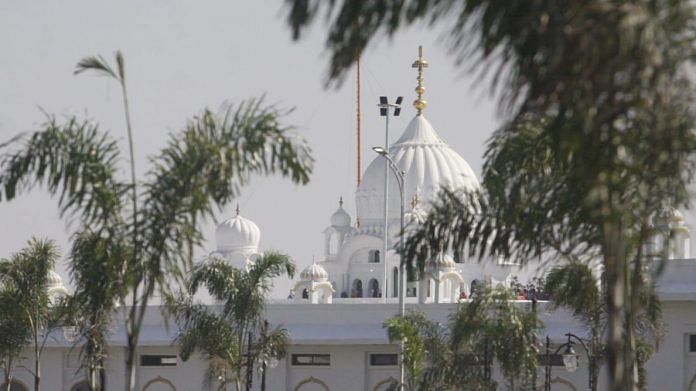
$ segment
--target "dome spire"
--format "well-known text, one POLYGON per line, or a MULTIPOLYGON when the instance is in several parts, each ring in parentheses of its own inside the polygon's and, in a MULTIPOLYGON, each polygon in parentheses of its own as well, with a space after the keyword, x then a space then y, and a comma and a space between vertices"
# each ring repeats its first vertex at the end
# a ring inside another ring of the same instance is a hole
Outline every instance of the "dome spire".
POLYGON ((235 211, 236 212, 236 216, 239 216, 240 214, 240 210, 239 203, 237 203, 235 211))
POLYGON ((423 53, 422 46, 419 46, 418 50, 419 52, 419 56, 417 60, 412 64, 412 68, 418 68, 418 74, 417 78, 418 84, 414 91, 417 93, 417 99, 413 102, 413 106, 417 109, 417 115, 421 115, 422 111, 427 107, 427 101, 423 97, 425 90, 423 83, 424 80, 423 75, 423 69, 428 68, 429 64, 423 57, 423 53))
POLYGON ((339 201, 339 207, 341 207, 342 209, 343 204, 343 200, 342 196, 340 196, 339 201))
POLYGON ((411 203, 411 208, 414 209, 418 206, 419 202, 418 192, 413 197, 411 203))

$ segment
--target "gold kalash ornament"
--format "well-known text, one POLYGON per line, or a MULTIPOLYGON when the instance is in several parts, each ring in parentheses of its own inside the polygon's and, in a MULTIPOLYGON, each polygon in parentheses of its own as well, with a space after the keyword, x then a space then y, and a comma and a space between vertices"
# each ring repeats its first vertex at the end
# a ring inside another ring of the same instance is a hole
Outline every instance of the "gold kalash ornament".
POLYGON ((412 68, 418 68, 418 74, 417 78, 418 84, 414 91, 417 93, 417 99, 413 102, 413 106, 417 109, 417 115, 421 115, 422 111, 427 107, 427 101, 423 99, 423 95, 425 91, 425 87, 423 85, 424 78, 423 77, 423 72, 424 68, 428 68, 429 64, 423 57, 422 45, 418 47, 419 56, 417 60, 412 64, 412 68))

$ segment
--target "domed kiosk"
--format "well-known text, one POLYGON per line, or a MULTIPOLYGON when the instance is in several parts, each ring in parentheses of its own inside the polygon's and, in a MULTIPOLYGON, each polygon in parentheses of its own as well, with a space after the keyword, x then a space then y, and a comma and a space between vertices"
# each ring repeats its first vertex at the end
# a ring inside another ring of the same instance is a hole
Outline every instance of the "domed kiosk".
POLYGON ((332 303, 332 298, 334 291, 332 284, 328 281, 329 273, 313 259, 313 263, 304 269, 300 274, 300 280, 295 286, 293 290, 295 299, 299 301, 306 300, 310 303, 315 304, 328 304, 332 303))
POLYGON ((260 229, 254 222, 241 216, 238 205, 234 216, 222 222, 217 226, 215 235, 217 244, 216 250, 210 256, 223 258, 229 262, 234 266, 240 268, 247 268, 253 261, 255 257, 260 255, 258 248, 260 240, 260 229))

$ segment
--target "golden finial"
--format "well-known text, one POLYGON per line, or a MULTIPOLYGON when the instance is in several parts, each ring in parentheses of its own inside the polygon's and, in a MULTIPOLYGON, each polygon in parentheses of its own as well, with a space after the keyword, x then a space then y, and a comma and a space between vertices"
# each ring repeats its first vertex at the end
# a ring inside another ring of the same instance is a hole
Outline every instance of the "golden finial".
POLYGON ((429 64, 423 57, 422 46, 419 46, 419 58, 412 64, 412 68, 418 68, 418 76, 417 78, 418 84, 414 91, 417 93, 417 99, 412 103, 417 110, 417 114, 420 115, 427 105, 427 101, 423 99, 423 95, 425 91, 425 87, 423 85, 424 78, 423 77, 423 69, 428 68, 429 64))
POLYGON ((240 214, 240 212, 239 203, 237 203, 235 211, 236 211, 236 216, 239 216, 240 214))
POLYGON ((343 200, 342 196, 340 196, 339 201, 339 205, 342 209, 343 204, 343 200))

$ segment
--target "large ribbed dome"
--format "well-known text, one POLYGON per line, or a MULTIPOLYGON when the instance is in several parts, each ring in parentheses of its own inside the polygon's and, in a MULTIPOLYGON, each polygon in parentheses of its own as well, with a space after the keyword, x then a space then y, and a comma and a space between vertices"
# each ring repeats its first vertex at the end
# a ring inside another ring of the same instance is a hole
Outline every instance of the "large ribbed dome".
POLYGON ((237 251, 257 251, 260 239, 260 231, 257 225, 252 221, 241 216, 237 210, 236 216, 226 220, 219 224, 216 231, 217 250, 222 252, 237 251))
MULTIPOLYGON (((473 171, 466 161, 446 144, 437 134, 428 120, 421 114, 413 119, 397 142, 390 146, 389 153, 399 170, 405 171, 405 200, 411 200, 415 194, 427 203, 432 200, 442 186, 475 190, 479 188, 479 183, 473 171)), ((365 223, 382 221, 384 217, 383 203, 385 159, 377 155, 366 170, 359 188, 356 194, 357 210, 360 220, 365 223)), ((392 219, 398 219, 400 210, 399 190, 394 177, 390 171, 389 204, 389 214, 392 219)))

